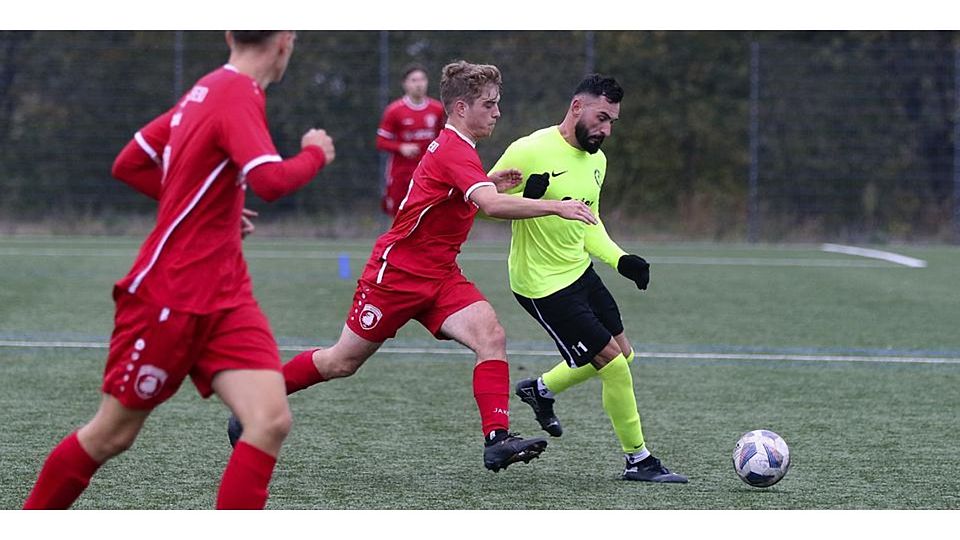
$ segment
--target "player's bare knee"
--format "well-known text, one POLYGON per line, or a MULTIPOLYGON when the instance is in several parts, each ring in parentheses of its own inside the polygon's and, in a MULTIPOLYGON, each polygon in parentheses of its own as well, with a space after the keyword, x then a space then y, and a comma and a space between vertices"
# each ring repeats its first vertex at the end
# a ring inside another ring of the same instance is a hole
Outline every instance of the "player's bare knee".
POLYGON ((293 418, 289 408, 285 408, 285 409, 272 417, 268 427, 268 433, 274 440, 281 440, 285 439, 292 429, 293 418))
POLYGON ((620 347, 617 342, 612 339, 593 359, 592 364, 599 369, 606 365, 615 358, 622 353, 620 347))
POLYGON ((502 326, 498 322, 494 321, 494 323, 490 325, 481 333, 477 352, 479 359, 500 358, 504 358, 506 354, 506 333, 502 326))
POLYGON ((292 416, 289 407, 278 407, 273 410, 258 412, 250 422, 245 425, 244 431, 261 438, 277 441, 282 441, 289 433, 292 427, 292 416))
POLYGON ((126 451, 132 447, 136 439, 138 431, 136 430, 117 429, 117 430, 105 432, 96 432, 86 438, 83 442, 90 454, 94 457, 101 461, 114 457, 126 451))

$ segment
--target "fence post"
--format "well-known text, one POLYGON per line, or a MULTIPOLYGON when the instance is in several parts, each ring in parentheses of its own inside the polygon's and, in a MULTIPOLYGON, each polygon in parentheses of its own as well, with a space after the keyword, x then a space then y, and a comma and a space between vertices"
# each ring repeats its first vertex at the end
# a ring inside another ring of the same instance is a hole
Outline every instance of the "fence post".
MULTIPOLYGON (((381 30, 379 33, 379 91, 378 95, 379 109, 379 114, 384 111, 389 101, 390 91, 390 69, 389 46, 389 30, 381 30)), ((388 158, 386 154, 378 151, 379 163, 378 171, 379 175, 375 181, 379 184, 379 192, 382 197, 386 189, 386 169, 388 158)), ((382 231, 389 227, 390 223, 386 215, 382 213, 378 213, 378 222, 382 231)))
POLYGON ((184 47, 184 33, 181 29, 174 32, 174 40, 173 79, 173 101, 177 100, 182 96, 184 91, 183 84, 184 76, 183 69, 184 47))
POLYGON ((758 198, 759 152, 759 92, 760 88, 759 63, 760 48, 759 42, 753 41, 750 47, 750 90, 749 145, 750 162, 748 180, 747 223, 747 236, 749 242, 754 243, 759 240, 759 203, 758 198))
POLYGON ((589 74, 595 72, 595 32, 590 30, 584 32, 585 42, 585 74, 589 74))
POLYGON ((956 244, 960 244, 960 48, 956 48, 954 52, 954 101, 953 158, 953 194, 952 201, 953 205, 952 220, 953 229, 952 242, 956 244))

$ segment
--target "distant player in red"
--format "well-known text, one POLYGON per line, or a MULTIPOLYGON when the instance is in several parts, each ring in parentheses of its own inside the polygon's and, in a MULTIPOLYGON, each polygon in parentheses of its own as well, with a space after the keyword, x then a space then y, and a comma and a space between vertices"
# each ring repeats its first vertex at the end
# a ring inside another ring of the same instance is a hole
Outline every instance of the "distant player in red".
MULTIPOLYGON (((597 222, 589 208, 580 201, 535 200, 498 193, 520 183, 520 171, 511 168, 487 177, 475 147, 476 141, 490 136, 500 115, 499 108, 501 77, 497 67, 459 62, 447 65, 442 71, 441 94, 449 121, 437 139, 429 145, 400 204, 392 228, 378 239, 360 279, 340 338, 332 348, 308 350, 284 365, 284 376, 289 394, 323 381, 352 375, 380 346, 410 320, 416 320, 439 339, 454 339, 477 353, 472 383, 485 441, 484 465, 495 472, 517 461, 527 462, 541 454, 547 443, 543 438, 524 440, 508 432, 510 387, 504 330, 483 294, 466 278, 455 260, 479 210, 494 218, 513 219, 550 215, 593 223, 597 222)), ((230 423, 231 441, 244 430, 234 417, 230 423)))
POLYGON ((439 134, 444 125, 445 113, 441 102, 427 96, 428 80, 426 69, 418 64, 412 64, 404 70, 402 81, 404 96, 390 103, 385 110, 377 132, 376 145, 378 150, 388 152, 390 156, 385 173, 385 188, 382 200, 382 210, 393 217, 397 214, 399 204, 405 195, 414 171, 426 151, 427 147, 439 134))
POLYGON ((301 139, 302 152, 284 161, 278 154, 267 129, 264 92, 270 83, 281 80, 294 48, 295 33, 283 31, 236 31, 225 34, 230 50, 229 63, 201 78, 175 106, 146 125, 120 153, 113 166, 114 176, 159 201, 157 224, 142 246, 130 273, 115 285, 116 319, 102 385, 103 399, 94 418, 66 438, 50 453, 23 508, 28 509, 60 509, 69 507, 84 490, 95 472, 104 462, 129 448, 152 410, 173 395, 188 374, 204 398, 214 393, 249 427, 228 461, 216 500, 216 508, 259 509, 265 507, 268 484, 281 446, 291 426, 278 349, 266 318, 256 302, 241 247, 241 221, 247 187, 268 202, 306 185, 334 155, 333 141, 321 130, 310 129, 301 139))

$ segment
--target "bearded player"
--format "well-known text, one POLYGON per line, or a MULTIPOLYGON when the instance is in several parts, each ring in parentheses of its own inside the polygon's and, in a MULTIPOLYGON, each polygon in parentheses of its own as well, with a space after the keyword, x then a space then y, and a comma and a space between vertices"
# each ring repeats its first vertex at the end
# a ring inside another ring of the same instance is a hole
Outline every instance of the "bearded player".
POLYGON ((577 86, 564 119, 559 125, 545 128, 511 143, 492 171, 519 169, 528 180, 511 190, 533 200, 578 200, 584 202, 598 219, 596 225, 560 220, 549 216, 513 222, 509 263, 510 285, 518 302, 545 330, 555 342, 563 361, 537 379, 524 379, 516 385, 516 394, 532 408, 541 427, 551 435, 559 438, 563 430, 553 410, 556 395, 595 376, 601 379, 603 409, 610 419, 625 456, 624 480, 685 484, 687 477, 668 471, 645 445, 629 365, 635 354, 625 333, 617 304, 592 267, 591 255, 600 259, 645 291, 649 281, 649 264, 639 256, 627 253, 611 240, 599 218, 600 191, 605 179, 606 158, 600 147, 619 117, 623 90, 613 78, 591 74, 577 86))

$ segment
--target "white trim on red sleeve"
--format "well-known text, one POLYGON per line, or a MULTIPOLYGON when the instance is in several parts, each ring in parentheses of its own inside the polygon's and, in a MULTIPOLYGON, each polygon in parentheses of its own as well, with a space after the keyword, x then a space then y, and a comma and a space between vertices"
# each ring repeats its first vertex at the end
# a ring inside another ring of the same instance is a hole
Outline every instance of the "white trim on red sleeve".
POLYGON ((137 131, 134 136, 135 140, 139 146, 153 161, 159 165, 161 162, 158 154, 156 150, 152 148, 143 136, 141 132, 137 131))
POLYGON ((256 167, 265 163, 278 162, 282 162, 282 157, 278 155, 275 154, 271 155, 263 155, 253 159, 243 166, 240 175, 240 180, 243 181, 249 172, 256 167))
POLYGON ((377 133, 379 135, 385 138, 390 139, 394 139, 395 135, 392 133, 381 128, 378 128, 377 133))
POLYGON ((474 190, 480 187, 488 185, 491 186, 496 187, 494 183, 489 181, 482 181, 474 184, 469 188, 465 192, 464 201, 469 201, 470 196, 474 190))

